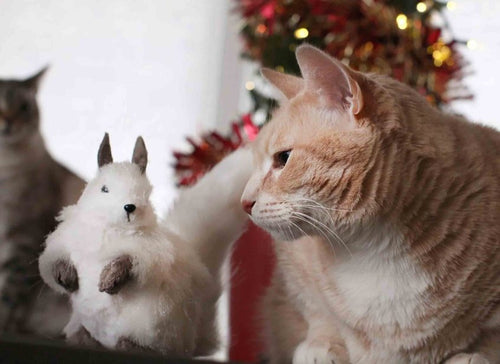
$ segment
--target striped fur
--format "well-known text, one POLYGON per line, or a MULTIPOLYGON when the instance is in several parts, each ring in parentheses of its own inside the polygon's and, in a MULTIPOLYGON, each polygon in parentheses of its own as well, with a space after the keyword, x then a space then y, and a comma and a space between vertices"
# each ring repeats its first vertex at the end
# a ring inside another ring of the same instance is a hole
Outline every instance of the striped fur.
POLYGON ((52 158, 46 149, 39 128, 39 112, 36 96, 39 83, 45 70, 25 80, 0 80, 0 332, 30 333, 45 336, 58 336, 69 318, 69 304, 65 297, 54 294, 43 284, 38 271, 37 259, 42 250, 44 237, 56 227, 55 216, 63 206, 74 203, 84 186, 83 181, 52 158))
POLYGON ((277 273, 264 303, 265 335, 272 363, 308 363, 330 361, 337 363, 438 363, 445 362, 500 363, 500 132, 439 111, 407 86, 386 77, 353 71, 307 44, 298 48, 297 55, 303 79, 264 70, 264 75, 286 96, 272 120, 262 131, 254 145, 256 168, 242 199, 254 202, 251 219, 276 237, 277 273), (290 157, 284 167, 276 164, 276 154, 291 149, 290 157))

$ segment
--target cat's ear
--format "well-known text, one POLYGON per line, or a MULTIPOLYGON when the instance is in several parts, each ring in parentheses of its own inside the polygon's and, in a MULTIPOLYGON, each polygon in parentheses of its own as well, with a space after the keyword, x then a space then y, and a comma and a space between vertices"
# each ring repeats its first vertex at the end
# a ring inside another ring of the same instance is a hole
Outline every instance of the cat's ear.
POLYGON ((261 71, 262 76, 266 79, 273 85, 288 99, 290 99, 297 95, 303 88, 305 84, 304 80, 302 78, 291 75, 286 74, 267 68, 263 68, 261 71))
POLYGON ((353 73, 349 68, 320 50, 308 44, 305 44, 298 47, 296 51, 296 57, 303 76, 307 85, 309 84, 320 92, 328 101, 330 105, 343 108, 349 110, 355 115, 359 114, 363 107, 363 95, 360 87, 358 83, 353 77, 353 73))
POLYGON ((142 173, 144 174, 147 166, 148 158, 147 150, 143 139, 140 135, 136 141, 133 153, 132 160, 133 163, 138 165, 142 173))
POLYGON ((35 74, 26 79, 22 81, 22 84, 26 87, 31 89, 35 91, 35 92, 38 91, 39 86, 45 74, 49 68, 49 66, 46 66, 43 68, 35 74))
POLYGON ((113 163, 113 158, 112 156, 110 142, 108 133, 105 133, 105 135, 100 145, 98 152, 98 164, 99 168, 103 167, 103 166, 108 164, 113 163))

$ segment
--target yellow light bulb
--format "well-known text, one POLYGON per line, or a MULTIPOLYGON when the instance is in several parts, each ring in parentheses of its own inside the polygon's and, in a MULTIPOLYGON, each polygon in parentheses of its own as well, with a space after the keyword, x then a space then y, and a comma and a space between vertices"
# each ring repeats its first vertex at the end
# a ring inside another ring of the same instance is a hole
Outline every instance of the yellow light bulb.
POLYGON ((249 91, 253 90, 255 87, 255 83, 252 81, 247 81, 245 84, 245 88, 249 91))
POLYGON ((435 61, 436 60, 442 62, 443 60, 443 55, 441 51, 440 50, 437 50, 433 51, 432 55, 435 61))
POLYGON ((418 2, 420 3, 417 3, 416 8, 418 12, 423 13, 426 11, 427 11, 427 7, 426 3, 422 2, 418 2))
POLYGON ((472 50, 474 50, 478 48, 478 42, 472 39, 468 41, 467 42, 467 47, 472 50))
POLYGON ((448 0, 447 5, 448 10, 452 11, 456 9, 457 5, 458 4, 454 1, 449 1, 448 0))
POLYGON ((442 55, 443 61, 448 59, 451 55, 451 49, 447 46, 443 46, 440 50, 442 55))
POLYGON ((300 39, 304 39, 308 37, 309 33, 309 31, 305 28, 299 28, 295 30, 294 34, 295 38, 300 39))
POLYGON ((408 20, 405 14, 399 14, 396 19, 397 27, 403 30, 407 28, 408 26, 408 20))

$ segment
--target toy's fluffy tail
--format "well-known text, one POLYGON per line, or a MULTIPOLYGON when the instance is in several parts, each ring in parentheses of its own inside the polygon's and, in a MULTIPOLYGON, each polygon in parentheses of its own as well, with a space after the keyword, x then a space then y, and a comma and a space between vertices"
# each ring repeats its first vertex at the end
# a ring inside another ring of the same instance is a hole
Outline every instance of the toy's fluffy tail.
POLYGON ((244 188, 251 174, 253 163, 251 151, 247 148, 243 148, 234 152, 223 160, 193 186, 182 191, 166 219, 167 227, 181 236, 184 240, 194 244, 202 259, 214 277, 218 277, 220 269, 231 243, 235 241, 244 231, 248 222, 248 217, 241 208, 240 199, 244 188))

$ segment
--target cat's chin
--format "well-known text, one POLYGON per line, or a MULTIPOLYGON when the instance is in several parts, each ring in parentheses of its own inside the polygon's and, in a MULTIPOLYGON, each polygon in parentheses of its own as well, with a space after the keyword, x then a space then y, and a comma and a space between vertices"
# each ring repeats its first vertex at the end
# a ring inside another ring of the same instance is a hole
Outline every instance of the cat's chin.
POLYGON ((307 235, 307 232, 302 229, 295 224, 291 224, 287 222, 277 223, 270 223, 259 221, 252 219, 255 224, 269 233, 275 240, 284 241, 292 241, 307 235))
POLYGON ((274 231, 268 231, 271 235, 274 240, 281 241, 293 241, 305 236, 303 233, 298 233, 296 234, 287 232, 286 234, 282 232, 274 231))

